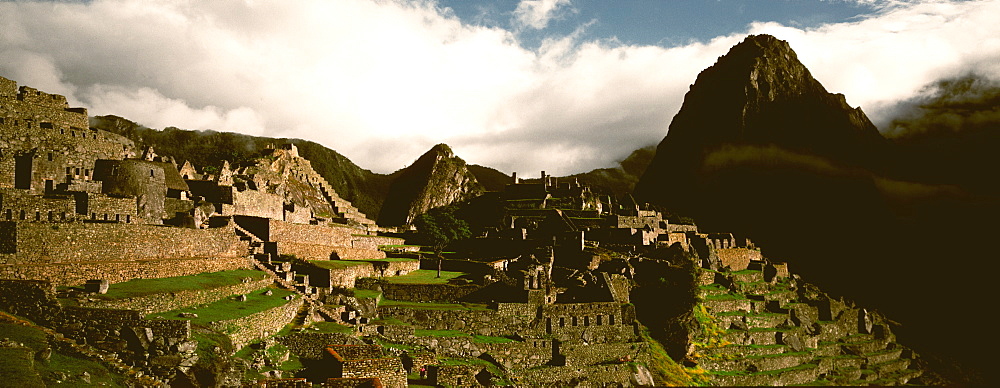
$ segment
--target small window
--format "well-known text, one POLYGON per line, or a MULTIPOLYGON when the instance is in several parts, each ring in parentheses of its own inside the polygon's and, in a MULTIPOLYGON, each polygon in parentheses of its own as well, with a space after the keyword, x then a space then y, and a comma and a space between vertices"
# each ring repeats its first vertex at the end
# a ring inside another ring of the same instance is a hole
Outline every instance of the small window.
POLYGON ((52 211, 48 211, 48 221, 50 222, 54 221, 54 212, 52 211))
POLYGON ((120 222, 120 216, 119 214, 115 214, 115 222, 120 222))
POLYGON ((6 209, 5 214, 5 218, 8 220, 12 220, 13 215, 12 214, 12 209, 6 209))
POLYGON ((20 213, 20 219, 22 220, 26 220, 26 214, 25 210, 21 210, 20 213))
POLYGON ((50 151, 47 155, 47 158, 49 162, 53 161, 53 155, 50 151))
POLYGON ((573 316, 575 317, 572 317, 572 326, 577 326, 577 317, 573 316))
POLYGON ((75 137, 75 131, 71 131, 71 136, 74 137, 75 137))
POLYGON ((609 315, 609 320, 608 318, 609 323, 607 324, 611 325, 614 325, 615 323, 614 315, 609 315))
POLYGON ((126 223, 130 223, 131 222, 130 215, 126 215, 125 220, 126 223))
POLYGON ((78 175, 76 176, 80 175, 80 168, 75 168, 75 175, 78 175))
POLYGON ((72 171, 72 168, 70 167, 66 167, 66 175, 70 175, 72 171))
POLYGON ((96 213, 92 213, 91 215, 91 219, 94 220, 98 219, 97 218, 97 214, 96 213))
POLYGON ((41 219, 41 212, 37 211, 35 213, 35 221, 40 221, 41 219))
POLYGON ((154 174, 154 170, 152 169, 150 169, 150 177, 154 177, 155 176, 154 174))

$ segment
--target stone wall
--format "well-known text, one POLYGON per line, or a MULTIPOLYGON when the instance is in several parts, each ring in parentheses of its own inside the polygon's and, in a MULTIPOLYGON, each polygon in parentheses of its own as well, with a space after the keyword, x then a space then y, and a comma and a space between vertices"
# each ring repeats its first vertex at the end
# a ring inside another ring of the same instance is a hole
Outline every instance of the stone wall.
POLYGON ((635 342, 629 343, 620 343, 584 344, 559 344, 559 353, 564 356, 564 362, 566 366, 579 366, 592 365, 602 363, 619 361, 627 359, 634 360, 639 358, 648 351, 648 345, 642 342, 635 342))
POLYGON ((51 282, 43 280, 0 280, 0 309, 28 318, 40 324, 46 324, 61 319, 62 307, 57 301, 55 293, 55 286, 51 282))
POLYGON ((357 280, 363 278, 390 276, 395 276, 408 273, 419 268, 419 263, 415 261, 379 261, 365 262, 351 261, 349 266, 342 268, 323 268, 310 263, 297 264, 294 271, 310 275, 310 285, 322 288, 355 288, 357 280))
MULTIPOLYGON (((381 388, 384 386, 379 378, 331 378, 322 383, 322 388, 381 388)), ((312 384, 307 384, 306 387, 312 387, 312 384)))
POLYGON ((306 360, 320 360, 324 359, 326 352, 326 348, 332 345, 358 345, 362 344, 355 334, 337 333, 318 333, 301 332, 279 337, 278 341, 289 349, 290 352, 306 360))
POLYGON ((303 303, 303 299, 298 296, 281 306, 269 309, 243 317, 229 320, 212 322, 209 326, 221 332, 228 333, 233 343, 234 349, 238 349, 257 340, 265 338, 278 332, 295 317, 303 303))
POLYGON ((524 371, 521 376, 521 381, 531 381, 534 387, 596 386, 632 386, 635 373, 630 364, 612 364, 608 365, 598 365, 577 367, 573 366, 541 368, 524 371))
POLYGON ((111 197, 103 195, 86 193, 80 193, 76 195, 78 205, 82 202, 86 200, 85 206, 78 206, 82 214, 81 217, 88 219, 107 220, 125 223, 142 222, 137 217, 137 203, 135 198, 127 197, 111 197))
POLYGON ((144 319, 142 314, 133 310, 101 309, 77 307, 66 307, 64 317, 66 323, 64 327, 74 327, 73 322, 80 323, 78 333, 69 335, 73 337, 86 337, 88 332, 98 331, 111 332, 117 331, 127 327, 134 327, 151 328, 155 337, 182 339, 190 338, 190 321, 184 320, 154 319, 144 319))
POLYGON ((185 290, 167 293, 160 293, 130 298, 114 299, 94 299, 80 303, 81 307, 120 309, 126 309, 139 311, 145 314, 168 311, 212 302, 236 294, 245 294, 265 287, 273 283, 273 279, 266 275, 263 279, 209 289, 185 290))
POLYGON ((137 260, 163 258, 182 258, 215 256, 222 257, 244 256, 248 250, 248 243, 240 240, 231 228, 193 229, 130 224, 92 223, 50 225, 18 222, 15 229, 16 253, 0 256, 0 264, 32 264, 137 260))
POLYGON ((718 249, 718 247, 715 251, 721 263, 722 268, 728 267, 733 271, 739 271, 746 270, 751 260, 758 261, 762 259, 761 251, 744 248, 728 248, 718 249))
POLYGON ((347 246, 336 246, 291 242, 275 242, 277 254, 293 255, 300 258, 310 260, 325 260, 333 258, 344 260, 363 260, 382 259, 386 257, 385 252, 372 248, 354 248, 347 246))
POLYGON ((283 211, 284 198, 278 195, 256 190, 245 190, 241 191, 232 187, 228 187, 229 195, 232 205, 223 205, 223 215, 243 215, 270 218, 276 220, 282 220, 284 217, 284 209, 283 211))
POLYGON ((29 195, 27 191, 12 189, 0 189, 0 220, 8 221, 19 220, 30 222, 72 222, 77 218, 76 211, 76 202, 73 197, 65 196, 50 196, 46 197, 35 195, 29 195))
POLYGON ((482 366, 466 365, 435 365, 430 368, 430 376, 436 385, 448 387, 474 387, 483 386, 476 380, 476 376, 483 368, 482 366))
POLYGON ((423 284, 397 284, 378 279, 370 278, 356 280, 356 288, 374 289, 381 288, 384 298, 392 300, 419 302, 450 302, 458 300, 482 288, 480 285, 423 284))
POLYGON ((226 258, 167 259, 157 260, 115 261, 24 265, 0 265, 0 279, 24 279, 47 280, 58 285, 80 285, 91 279, 105 279, 112 283, 124 282, 133 279, 160 278, 191 275, 208 272, 249 268, 253 266, 245 257, 230 257, 226 258))
POLYGON ((361 232, 359 230, 346 227, 319 225, 306 225, 289 223, 277 220, 270 220, 268 224, 269 235, 266 241, 287 242, 333 246, 351 246, 352 234, 361 232))

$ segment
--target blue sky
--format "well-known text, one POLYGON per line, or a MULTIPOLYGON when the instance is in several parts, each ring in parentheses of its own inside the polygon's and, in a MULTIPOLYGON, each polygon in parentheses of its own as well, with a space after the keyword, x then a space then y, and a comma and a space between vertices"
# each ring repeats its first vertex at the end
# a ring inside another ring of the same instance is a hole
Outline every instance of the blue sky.
POLYGON ((455 0, 340 0, 252 1, 95 0, 86 2, 0 1, 0 75, 45 91, 66 95, 73 105, 87 107, 92 115, 116 114, 156 129, 171 126, 313 140, 338 151, 365 168, 385 174, 406 166, 437 143, 448 143, 464 160, 529 177, 542 170, 561 175, 612 166, 635 149, 659 143, 697 75, 749 34, 769 33, 787 41, 816 78, 831 92, 846 94, 848 103, 862 108, 877 125, 891 118, 897 104, 927 91, 937 80, 972 74, 992 80, 1000 80, 1000 0, 827 0, 613 1, 578 0, 463 1, 455 0))
MULTIPOLYGON (((568 35, 585 25, 581 38, 585 40, 616 39, 624 44, 670 47, 687 44, 694 40, 706 42, 716 37, 743 30, 753 22, 775 22, 802 28, 812 28, 829 23, 845 22, 877 11, 873 3, 840 0, 820 1, 796 0, 632 0, 618 1, 596 0, 576 0, 560 7, 545 29, 540 31, 528 29, 520 36, 526 45, 536 44, 545 36, 568 35)), ((520 1, 514 0, 488 1, 444 0, 439 2, 441 7, 449 8, 466 23, 515 30, 518 26, 513 22, 513 14, 520 1)))

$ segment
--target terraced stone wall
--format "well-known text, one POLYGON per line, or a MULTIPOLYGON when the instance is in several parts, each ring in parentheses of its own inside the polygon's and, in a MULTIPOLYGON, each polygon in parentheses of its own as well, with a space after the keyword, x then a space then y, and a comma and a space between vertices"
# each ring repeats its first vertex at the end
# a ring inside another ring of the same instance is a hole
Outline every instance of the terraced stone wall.
POLYGON ((480 372, 483 368, 482 366, 464 365, 435 365, 430 368, 429 375, 438 386, 461 387, 470 387, 481 386, 476 379, 476 374, 480 372))
POLYGON ((648 351, 648 345, 642 342, 636 342, 630 343, 627 342, 623 343, 581 344, 559 344, 559 353, 564 356, 565 361, 565 366, 579 366, 592 365, 607 362, 613 362, 625 360, 625 359, 634 360, 638 359, 648 351))
POLYGON ((481 289, 480 285, 423 284, 396 284, 379 279, 369 278, 356 280, 356 287, 360 288, 371 289, 381 288, 384 298, 392 300, 419 302, 450 302, 458 300, 468 295, 481 289))
POLYGON ((302 297, 298 297, 280 306, 235 319, 212 322, 210 327, 228 334, 232 340, 235 349, 239 349, 248 344, 260 339, 265 338, 278 332, 295 317, 303 302, 302 297))
POLYGON ((341 333, 318 333, 301 332, 290 334, 286 336, 278 337, 278 342, 287 347, 290 352, 306 360, 323 360, 326 354, 326 348, 332 345, 359 345, 363 343, 353 334, 341 333))
POLYGON ((0 263, 13 264, 36 264, 107 261, 126 261, 163 258, 216 257, 244 256, 248 251, 248 243, 240 240, 231 228, 191 229, 129 224, 103 223, 61 224, 57 225, 18 222, 15 229, 16 252, 0 259, 0 263))
POLYGON ((98 299, 81 302, 81 307, 135 310, 145 314, 168 311, 211 302, 236 294, 245 294, 266 287, 274 282, 269 276, 264 279, 203 290, 185 290, 168 293, 153 294, 130 298, 108 300, 98 299))
POLYGON ((137 202, 136 198, 128 197, 111 197, 99 194, 83 193, 78 193, 76 196, 78 204, 85 201, 85 206, 77 206, 83 213, 77 217, 85 219, 98 220, 105 220, 126 223, 139 223, 144 221, 138 217, 137 210, 137 202))
POLYGON ((444 330, 457 330, 472 334, 492 336, 502 336, 515 334, 526 335, 544 335, 544 328, 531 326, 532 320, 514 316, 502 316, 494 310, 484 309, 422 309, 382 305, 377 308, 380 316, 391 316, 411 324, 417 329, 444 330))
POLYGON ((91 279, 105 279, 112 283, 117 283, 135 279, 145 279, 192 275, 207 272, 250 268, 252 264, 244 257, 225 257, 219 258, 175 259, 68 263, 0 265, 0 279, 23 279, 46 280, 58 285, 80 285, 91 279))
POLYGON ((289 223, 277 220, 270 220, 268 224, 269 233, 267 241, 286 242, 333 246, 351 246, 352 237, 351 234, 360 232, 354 228, 326 226, 324 225, 306 225, 289 223))
POLYGON ((92 336, 94 332, 109 334, 130 327, 151 328, 154 337, 169 339, 190 339, 190 322, 185 320, 153 319, 144 319, 142 314, 133 310, 100 309, 77 307, 65 307, 64 322, 62 327, 75 330, 68 335, 78 338, 92 336))

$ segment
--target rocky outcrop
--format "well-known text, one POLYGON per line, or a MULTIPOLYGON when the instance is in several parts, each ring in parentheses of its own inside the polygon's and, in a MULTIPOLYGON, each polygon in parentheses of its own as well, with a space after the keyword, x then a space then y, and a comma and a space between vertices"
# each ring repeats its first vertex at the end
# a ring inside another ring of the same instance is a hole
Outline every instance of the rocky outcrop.
POLYGON ((378 224, 386 226, 402 225, 412 223, 416 217, 435 207, 439 207, 473 198, 483 193, 484 189, 469 169, 464 160, 456 156, 446 144, 438 144, 411 165, 403 170, 392 184, 378 219, 378 224))

